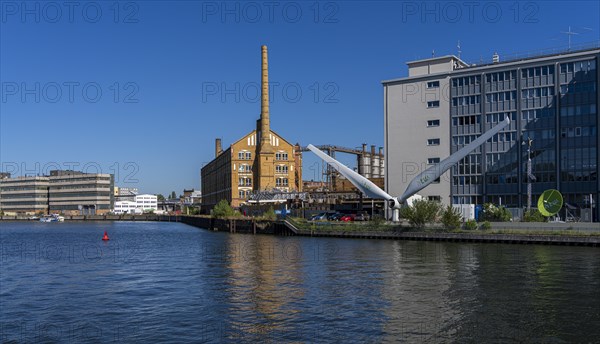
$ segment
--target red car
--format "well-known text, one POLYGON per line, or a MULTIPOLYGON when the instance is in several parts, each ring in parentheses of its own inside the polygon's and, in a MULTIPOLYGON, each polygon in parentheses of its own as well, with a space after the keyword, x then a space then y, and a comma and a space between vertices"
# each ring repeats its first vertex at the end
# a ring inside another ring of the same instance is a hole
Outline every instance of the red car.
POLYGON ((345 222, 354 221, 355 215, 353 214, 349 215, 346 215, 341 217, 340 220, 341 221, 345 222))

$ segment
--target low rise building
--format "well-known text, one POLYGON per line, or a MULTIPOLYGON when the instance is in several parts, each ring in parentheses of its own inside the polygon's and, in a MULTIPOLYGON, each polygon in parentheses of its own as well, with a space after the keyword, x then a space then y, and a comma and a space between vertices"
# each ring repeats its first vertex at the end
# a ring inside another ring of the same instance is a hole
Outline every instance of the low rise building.
POLYGON ((110 174, 104 174, 86 173, 68 170, 56 170, 50 171, 49 182, 49 208, 51 213, 62 213, 68 215, 76 215, 81 214, 85 215, 102 214, 108 213, 113 208, 114 202, 114 176, 110 174))
POLYGON ((114 176, 109 174, 93 174, 74 171, 52 170, 49 176, 29 176, 0 179, 0 210, 6 213, 29 215, 39 213, 61 213, 67 215, 86 215, 107 213, 113 208, 114 200, 114 176))
POLYGON ((141 195, 136 195, 134 201, 116 201, 114 206, 113 213, 118 214, 138 214, 150 212, 154 212, 158 210, 158 206, 157 195, 143 194, 141 195))
POLYGON ((0 210, 7 214, 25 214, 32 215, 38 213, 48 213, 49 188, 50 182, 48 176, 31 176, 29 177, 24 177, 6 178, 0 179, 0 210))

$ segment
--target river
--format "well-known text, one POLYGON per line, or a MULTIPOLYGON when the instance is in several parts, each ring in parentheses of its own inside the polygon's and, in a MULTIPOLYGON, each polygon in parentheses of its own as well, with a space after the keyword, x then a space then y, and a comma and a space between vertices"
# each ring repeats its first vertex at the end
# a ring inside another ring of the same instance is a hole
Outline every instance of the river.
POLYGON ((343 342, 376 343, 407 342, 443 343, 464 342, 468 343, 499 342, 598 343, 600 336, 600 249, 591 247, 479 244, 296 237, 232 234, 202 230, 179 223, 151 222, 68 222, 62 223, 0 222, 0 338, 3 343, 142 343, 293 342, 336 343, 343 342), (111 239, 107 242, 100 241, 105 229, 111 239))

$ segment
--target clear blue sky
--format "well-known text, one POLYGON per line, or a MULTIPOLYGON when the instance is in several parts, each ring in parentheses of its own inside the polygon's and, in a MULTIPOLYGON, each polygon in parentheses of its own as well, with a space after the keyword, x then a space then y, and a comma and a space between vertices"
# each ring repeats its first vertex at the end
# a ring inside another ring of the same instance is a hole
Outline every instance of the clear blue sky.
MULTIPOLYGON (((0 108, 0 160, 3 169, 20 174, 42 173, 57 167, 116 173, 116 185, 138 187, 142 192, 166 194, 174 189, 178 194, 185 188, 199 188, 200 167, 214 157, 214 137, 221 137, 226 146, 254 128, 261 108, 256 87, 260 81, 260 45, 269 45, 269 79, 274 85, 271 107, 272 128, 293 143, 331 144, 354 147, 364 143, 383 145, 383 101, 381 80, 407 76, 406 62, 432 55, 457 54, 457 40, 461 42, 462 58, 471 63, 490 58, 495 51, 502 55, 567 45, 567 35, 559 33, 572 27, 572 45, 599 40, 599 5, 597 1, 467 2, 290 2, 112 1, 80 2, 73 8, 63 2, 0 1, 0 78, 2 85, 0 108)), ((309 153, 305 154, 305 179, 317 178, 316 159, 309 153)), ((352 166, 353 160, 349 155, 343 160, 352 166)))

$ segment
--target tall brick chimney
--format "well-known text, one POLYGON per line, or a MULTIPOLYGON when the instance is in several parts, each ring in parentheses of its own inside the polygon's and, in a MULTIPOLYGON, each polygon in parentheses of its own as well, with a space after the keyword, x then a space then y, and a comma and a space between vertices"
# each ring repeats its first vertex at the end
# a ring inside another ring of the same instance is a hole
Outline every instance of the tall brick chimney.
POLYGON ((216 138, 215 141, 215 158, 219 156, 222 152, 222 147, 221 140, 220 138, 216 138))
POLYGON ((261 48, 262 52, 262 65, 261 88, 261 104, 260 127, 261 134, 260 145, 261 151, 270 151, 271 146, 270 141, 270 127, 269 104, 269 94, 268 71, 268 59, 267 46, 263 45, 261 48))

